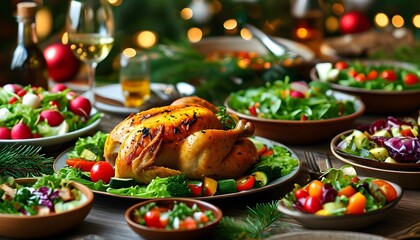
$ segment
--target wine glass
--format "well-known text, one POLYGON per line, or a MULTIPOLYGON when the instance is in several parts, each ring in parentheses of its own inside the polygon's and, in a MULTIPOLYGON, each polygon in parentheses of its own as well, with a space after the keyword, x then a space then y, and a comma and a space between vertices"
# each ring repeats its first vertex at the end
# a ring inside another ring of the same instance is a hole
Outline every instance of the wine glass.
POLYGON ((100 62, 108 55, 112 47, 114 40, 113 36, 114 32, 114 23, 112 9, 106 0, 70 0, 69 9, 67 17, 67 23, 68 43, 74 54, 88 66, 88 73, 89 99, 94 107, 95 99, 95 71, 98 64, 100 62))

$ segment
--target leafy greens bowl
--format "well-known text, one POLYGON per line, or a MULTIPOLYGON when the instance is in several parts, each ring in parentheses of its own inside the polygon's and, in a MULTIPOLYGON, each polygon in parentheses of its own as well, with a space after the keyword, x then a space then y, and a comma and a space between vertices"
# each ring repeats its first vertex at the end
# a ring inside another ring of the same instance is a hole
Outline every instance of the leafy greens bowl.
POLYGON ((330 90, 322 83, 312 82, 308 84, 304 82, 294 82, 290 83, 279 81, 268 86, 244 90, 232 94, 226 99, 224 104, 228 113, 236 115, 241 119, 245 119, 253 123, 256 127, 256 131, 255 135, 260 136, 286 144, 311 144, 330 139, 338 133, 343 131, 352 127, 355 120, 362 115, 365 109, 364 103, 356 97, 348 94, 330 90))
POLYGON ((326 62, 317 64, 310 72, 310 76, 313 81, 327 82, 332 89, 357 96, 366 104, 366 113, 395 114, 410 113, 419 110, 420 102, 420 73, 418 68, 411 64, 402 62, 388 61, 367 61, 341 62, 326 62), (340 64, 344 66, 336 65, 340 64))
MULTIPOLYGON (((76 200, 67 203, 60 204, 62 211, 58 211, 57 202, 55 205, 55 211, 44 215, 33 215, 29 216, 4 213, 0 213, 0 236, 10 238, 18 238, 22 239, 37 238, 43 238, 55 235, 66 231, 74 227, 85 219, 92 207, 94 197, 93 193, 88 187, 76 182, 69 182, 65 189, 70 189, 77 196, 76 200)), ((13 180, 21 186, 32 186, 40 181, 38 178, 21 178, 13 180)), ((1 185, 3 190, 8 189, 5 185, 1 185)), ((42 184, 41 188, 47 186, 42 184)), ((48 179, 52 181, 51 178, 48 179)))

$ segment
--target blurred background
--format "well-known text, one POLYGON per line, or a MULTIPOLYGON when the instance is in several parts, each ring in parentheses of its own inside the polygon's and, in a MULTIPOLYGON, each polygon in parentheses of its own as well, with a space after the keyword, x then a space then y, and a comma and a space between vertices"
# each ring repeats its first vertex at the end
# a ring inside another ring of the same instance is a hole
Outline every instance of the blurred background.
MULTIPOLYGON (((118 68, 118 54, 127 48, 152 49, 160 44, 187 43, 195 43, 205 38, 213 36, 241 36, 245 38, 249 37, 246 32, 242 32, 239 26, 243 23, 251 23, 270 35, 293 40, 308 45, 321 59, 320 45, 323 40, 342 36, 348 34, 372 31, 390 32, 396 34, 394 30, 400 30, 405 34, 400 40, 411 45, 407 53, 398 55, 398 48, 387 52, 379 50, 373 55, 385 58, 403 58, 410 55, 409 61, 419 63, 418 50, 420 35, 420 5, 418 0, 406 0, 402 1, 386 0, 252 0, 108 0, 114 12, 115 22, 115 43, 109 56, 97 66, 97 81, 116 81, 118 68)), ((53 44, 62 41, 65 30, 65 19, 69 2, 61 0, 41 0, 36 2, 41 6, 36 15, 37 29, 40 47, 44 49, 53 44)), ((17 25, 15 16, 17 0, 1 0, 0 5, 0 40, 0 81, 7 82, 10 52, 16 43, 17 25)), ((154 72, 160 69, 155 67, 154 72)))

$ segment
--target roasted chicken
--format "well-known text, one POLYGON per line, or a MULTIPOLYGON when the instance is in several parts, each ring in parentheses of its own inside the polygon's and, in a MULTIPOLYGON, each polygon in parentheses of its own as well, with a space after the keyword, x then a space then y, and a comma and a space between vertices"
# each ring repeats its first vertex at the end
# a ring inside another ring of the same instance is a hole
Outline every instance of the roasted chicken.
POLYGON ((236 178, 242 176, 259 159, 254 144, 247 138, 254 134, 254 127, 252 123, 240 119, 234 129, 224 130, 222 125, 216 114, 218 108, 203 99, 195 97, 186 97, 176 101, 169 106, 155 108, 138 113, 127 118, 114 128, 109 135, 105 145, 104 153, 106 160, 115 165, 115 176, 122 178, 133 178, 140 183, 148 183, 157 176, 164 177, 185 173, 189 179, 201 179, 205 176, 217 179, 228 178, 236 178))

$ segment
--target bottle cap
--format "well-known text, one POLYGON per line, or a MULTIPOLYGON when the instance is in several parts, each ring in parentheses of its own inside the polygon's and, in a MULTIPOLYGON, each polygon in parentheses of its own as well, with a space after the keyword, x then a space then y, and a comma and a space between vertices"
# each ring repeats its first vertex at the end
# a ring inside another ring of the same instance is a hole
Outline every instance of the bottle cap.
POLYGON ((37 9, 37 4, 33 2, 22 2, 17 4, 17 16, 22 17, 34 17, 36 13, 37 9))

